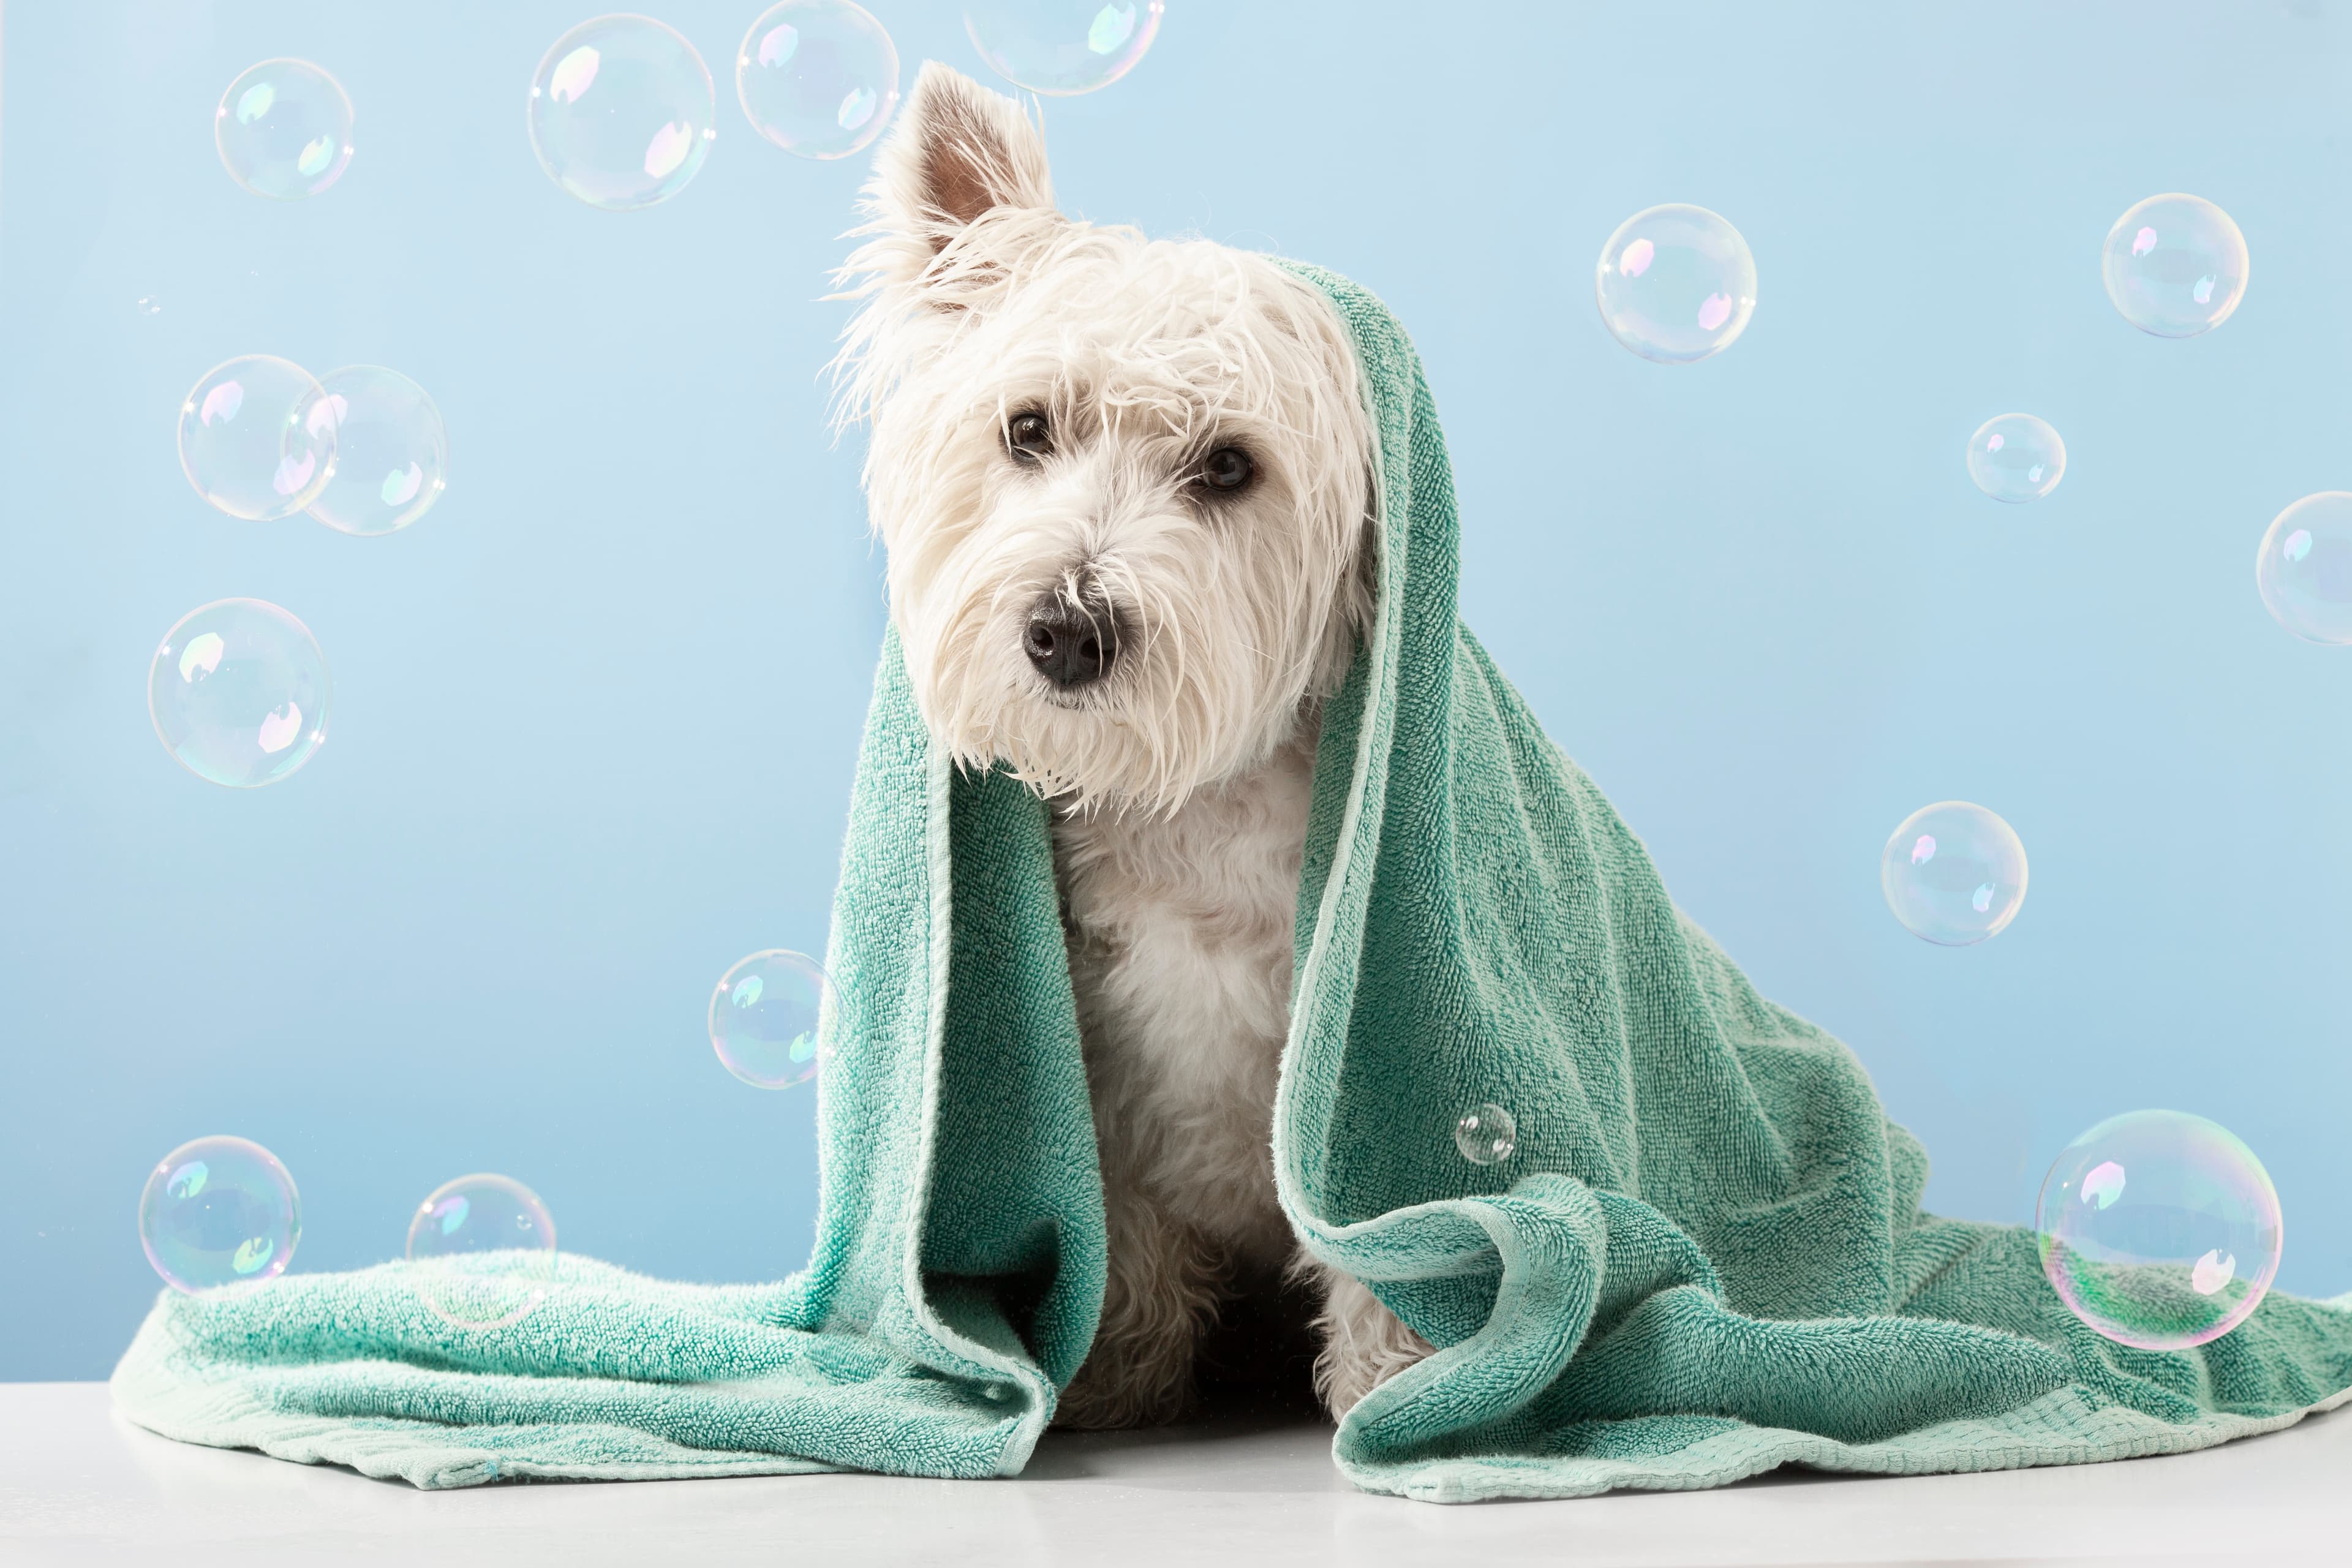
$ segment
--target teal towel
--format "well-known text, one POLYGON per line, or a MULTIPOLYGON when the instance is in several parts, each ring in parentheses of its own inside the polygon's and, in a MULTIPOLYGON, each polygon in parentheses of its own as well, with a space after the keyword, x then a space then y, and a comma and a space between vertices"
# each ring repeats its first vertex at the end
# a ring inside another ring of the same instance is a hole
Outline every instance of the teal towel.
MULTIPOLYGON (((1370 639, 1325 717, 1297 921, 1296 991, 1271 1151, 1283 1206, 1312 1251, 1356 1275, 1439 1350, 1370 1394, 1339 1426, 1336 1460, 1364 1488, 1438 1500, 1717 1485, 1786 1463, 1906 1473, 2084 1461, 2188 1449, 2289 1424, 2352 1386, 2352 1310, 2273 1295, 2233 1333, 2186 1353, 2126 1350, 2074 1321, 2042 1279, 2030 1233, 1922 1215, 1927 1161, 1842 1044, 1769 1002, 1671 901, 1640 843, 1541 729, 1456 616, 1457 531, 1449 464, 1419 363, 1402 329, 1370 295, 1304 268, 1353 332, 1381 447, 1381 590, 1370 639), (1483 1101, 1515 1113, 1517 1150, 1491 1166, 1456 1152, 1455 1118, 1483 1101)), ((818 1093, 823 1184, 815 1252, 803 1272, 772 1287, 689 1288, 570 1258, 551 1300, 511 1329, 457 1331, 423 1308, 404 1265, 162 1298, 114 1375, 115 1399, 131 1418, 166 1435, 445 1487, 520 1476, 633 1478, 854 1468, 948 1478, 1017 1474, 1090 1343, 1105 1272, 1101 1197, 1043 805, 1002 773, 961 776, 928 743, 894 643, 887 640, 856 782, 828 963, 842 989, 818 1093)))

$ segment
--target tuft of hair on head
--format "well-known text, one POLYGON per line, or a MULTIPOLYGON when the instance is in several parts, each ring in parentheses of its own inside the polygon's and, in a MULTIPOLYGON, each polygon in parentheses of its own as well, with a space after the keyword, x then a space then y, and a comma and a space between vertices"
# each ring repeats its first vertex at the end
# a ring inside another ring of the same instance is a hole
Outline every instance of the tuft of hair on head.
POLYGON ((1034 256, 1071 226, 1055 208, 1042 130, 1018 102, 935 60, 925 63, 859 196, 860 224, 848 234, 863 241, 835 274, 835 298, 866 301, 845 332, 835 364, 837 425, 866 419, 914 358, 950 339, 964 316, 1017 281, 1024 258, 1034 256))

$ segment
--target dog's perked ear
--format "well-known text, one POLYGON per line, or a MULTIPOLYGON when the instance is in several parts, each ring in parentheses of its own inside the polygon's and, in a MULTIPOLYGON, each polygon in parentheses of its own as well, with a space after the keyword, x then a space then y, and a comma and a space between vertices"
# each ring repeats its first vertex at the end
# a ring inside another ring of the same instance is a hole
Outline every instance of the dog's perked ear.
POLYGON ((974 235, 972 226, 993 215, 1011 221, 985 226, 1016 248, 1020 232, 1037 228, 1040 217, 1058 224, 1042 133, 1018 103, 935 61, 924 64, 898 122, 883 144, 863 201, 870 223, 861 231, 877 237, 866 256, 887 283, 921 282, 940 253, 961 237, 984 244, 987 231, 974 235))

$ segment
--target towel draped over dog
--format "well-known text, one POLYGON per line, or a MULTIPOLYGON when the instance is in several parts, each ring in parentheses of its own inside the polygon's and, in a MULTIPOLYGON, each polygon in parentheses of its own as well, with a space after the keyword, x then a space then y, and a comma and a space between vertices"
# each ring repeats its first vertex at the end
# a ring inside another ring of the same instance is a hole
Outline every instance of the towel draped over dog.
MULTIPOLYGON (((2273 1294, 2232 1333, 2186 1352, 2126 1349, 2074 1321, 2043 1279, 2031 1233, 1921 1214, 1927 1161, 1841 1043, 1766 1000, 1671 900, 1642 845, 1540 727, 1456 616, 1457 522, 1448 458, 1417 359, 1400 324, 1364 290, 1301 267, 1351 332, 1378 443, 1380 583, 1375 620, 1341 691, 1326 704, 1297 920, 1295 989, 1268 1163, 1286 1215, 1314 1255, 1356 1276, 1438 1350, 1365 1396, 1339 1425, 1336 1460, 1363 1488, 1440 1501, 1716 1485, 1793 1461, 1840 1470, 1916 1473, 2088 1461, 2195 1448, 2292 1423, 2352 1386, 2352 1310, 2273 1294), (1485 1102, 1513 1113, 1517 1146, 1498 1163, 1472 1163, 1455 1146, 1456 1118, 1485 1102)), ((722 1288, 667 1283, 567 1256, 551 1299, 507 1329, 457 1330, 425 1308, 405 1264, 162 1297, 113 1376, 128 1416, 164 1435, 447 1488, 509 1477, 647 1478, 855 1468, 946 1478, 1018 1474, 1095 1333, 1106 1272, 1102 1195, 1044 804, 1003 773, 960 773, 929 741, 894 641, 886 642, 858 765, 827 963, 839 987, 818 1094, 822 1188, 814 1256, 782 1284, 722 1288)))

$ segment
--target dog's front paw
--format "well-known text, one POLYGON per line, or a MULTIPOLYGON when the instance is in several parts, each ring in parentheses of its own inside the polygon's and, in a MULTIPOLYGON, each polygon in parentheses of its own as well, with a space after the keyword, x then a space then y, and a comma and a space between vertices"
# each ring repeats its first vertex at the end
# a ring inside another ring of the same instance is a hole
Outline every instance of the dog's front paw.
POLYGON ((1435 1348, 1396 1318, 1363 1284, 1351 1276, 1318 1266, 1326 1284, 1325 1310, 1316 1323, 1322 1344, 1315 1367, 1315 1388, 1336 1420, 1378 1385, 1433 1352, 1435 1348))

